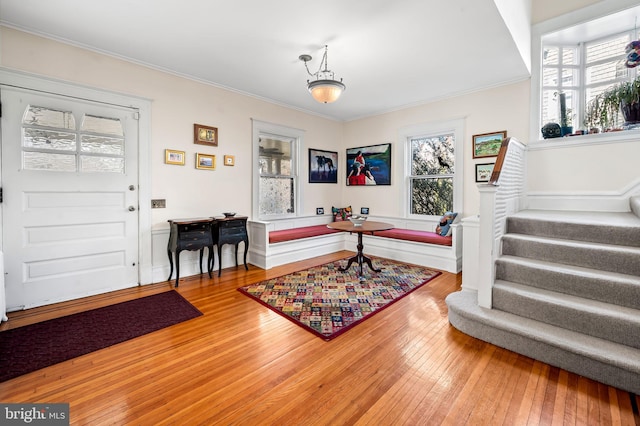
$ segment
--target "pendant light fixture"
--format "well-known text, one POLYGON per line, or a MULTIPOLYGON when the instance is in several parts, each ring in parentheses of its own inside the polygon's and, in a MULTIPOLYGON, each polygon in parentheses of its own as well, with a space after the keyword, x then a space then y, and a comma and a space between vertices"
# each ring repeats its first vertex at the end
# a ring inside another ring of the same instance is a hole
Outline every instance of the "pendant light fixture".
POLYGON ((315 80, 307 80, 307 86, 309 91, 315 100, 321 103, 330 103, 335 102, 346 88, 341 79, 336 81, 334 72, 328 69, 327 56, 328 46, 325 44, 325 50, 318 71, 311 73, 308 67, 308 62, 313 58, 309 55, 305 54, 299 56, 299 59, 304 62, 306 70, 310 76, 315 77, 315 80))

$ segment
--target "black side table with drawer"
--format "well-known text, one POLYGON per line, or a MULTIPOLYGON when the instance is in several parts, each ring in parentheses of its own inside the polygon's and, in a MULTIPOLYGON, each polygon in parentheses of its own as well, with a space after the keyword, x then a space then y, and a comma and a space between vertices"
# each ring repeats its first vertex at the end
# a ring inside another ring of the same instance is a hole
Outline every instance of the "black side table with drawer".
MULTIPOLYGON (((244 216, 232 216, 234 217, 216 218, 213 227, 213 240, 217 247, 219 266, 218 277, 221 273, 221 258, 222 246, 225 244, 235 244, 235 252, 236 266, 238 266, 238 246, 240 242, 244 242, 244 265, 246 270, 248 270, 247 259, 247 255, 249 246, 249 242, 246 224, 248 217, 244 216)), ((213 268, 213 259, 211 259, 211 268, 213 268)))
POLYGON ((170 280, 173 273, 173 254, 175 253, 176 276, 175 287, 178 287, 179 277, 179 256, 181 251, 186 250, 194 251, 199 249, 200 253, 200 273, 203 273, 202 267, 203 253, 205 246, 209 251, 209 257, 207 263, 209 276, 210 278, 214 260, 213 251, 214 242, 212 233, 213 225, 216 219, 208 218, 199 218, 195 219, 177 219, 169 220, 170 226, 170 235, 167 249, 170 265, 170 274, 168 280, 170 280))

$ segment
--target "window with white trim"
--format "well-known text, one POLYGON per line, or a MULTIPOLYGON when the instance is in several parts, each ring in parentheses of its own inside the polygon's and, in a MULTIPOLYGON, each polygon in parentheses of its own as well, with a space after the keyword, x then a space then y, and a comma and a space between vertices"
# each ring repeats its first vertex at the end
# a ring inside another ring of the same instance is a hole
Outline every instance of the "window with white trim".
POLYGON ((403 133, 405 140, 405 152, 407 200, 407 211, 409 216, 441 216, 447 211, 457 211, 461 210, 462 194, 462 120, 457 120, 450 122, 423 125, 406 129, 403 133))
POLYGON ((262 122, 254 121, 254 150, 257 163, 256 171, 254 175, 257 190, 254 196, 254 216, 262 220, 290 217, 296 216, 299 209, 299 194, 298 155, 302 141, 302 132, 298 130, 262 122))
MULTIPOLYGON (((538 129, 548 123, 556 123, 563 125, 561 118, 561 93, 565 100, 565 108, 568 126, 572 126, 574 131, 579 130, 588 131, 585 124, 586 113, 589 102, 612 86, 632 80, 638 76, 637 68, 627 68, 625 64, 626 60, 626 46, 632 41, 638 39, 638 32, 633 26, 622 31, 620 26, 613 26, 607 16, 541 35, 540 68, 540 96, 538 129)), ((618 12, 617 16, 624 16, 635 12, 631 9, 627 11, 618 12)), ((624 121, 620 113, 616 125, 620 126, 624 121)), ((631 22, 618 18, 618 22, 631 22)))

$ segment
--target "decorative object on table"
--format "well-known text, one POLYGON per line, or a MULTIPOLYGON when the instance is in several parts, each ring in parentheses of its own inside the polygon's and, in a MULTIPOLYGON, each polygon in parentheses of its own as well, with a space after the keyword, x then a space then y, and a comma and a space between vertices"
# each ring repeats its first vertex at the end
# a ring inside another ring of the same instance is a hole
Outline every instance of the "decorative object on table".
POLYGON ((165 149, 165 164, 180 165, 185 165, 185 152, 183 151, 179 151, 175 150, 165 149))
POLYGON ((485 163, 481 164, 475 164, 475 181, 479 183, 484 182, 489 182, 495 163, 485 163))
POLYGON ((594 97, 587 105, 585 114, 584 125, 590 129, 599 128, 603 131, 619 130, 622 129, 627 130, 637 128, 640 124, 640 75, 633 80, 620 83, 606 89, 594 97), (620 124, 620 113, 621 113, 625 123, 620 124))
POLYGON ((231 155, 224 155, 224 165, 227 166, 234 166, 235 162, 235 156, 231 155))
POLYGON ((351 206, 346 206, 348 207, 340 208, 332 207, 332 214, 334 219, 334 223, 336 221, 344 221, 348 220, 348 218, 352 216, 352 210, 351 206))
POLYGON ((472 136, 473 144, 473 158, 497 157, 502 143, 507 138, 507 131, 498 131, 500 132, 485 133, 472 136))
POLYGON ((369 213, 369 208, 367 207, 361 207, 360 212, 360 214, 364 215, 368 215, 369 213))
POLYGON ((197 153, 196 156, 196 168, 199 169, 211 170, 215 170, 215 155, 211 155, 207 154, 197 153))
POLYGON ((171 290, 153 295, 139 298, 7 330, 0 332, 0 359, 3 367, 0 371, 0 383, 4 381, 132 339, 201 316, 201 312, 175 291, 171 290))
POLYGON ((316 208, 316 215, 324 215, 324 208, 320 207, 318 208, 316 208))
POLYGON ((213 146, 218 146, 218 129, 215 127, 207 126, 199 124, 194 124, 194 143, 197 144, 213 146))
POLYGON ((233 217, 237 214, 234 212, 223 212, 224 217, 230 218, 228 217, 233 217))
POLYGON ((361 283, 356 270, 339 272, 341 261, 333 262, 240 288, 238 290, 308 331, 327 341, 336 337, 389 306, 430 281, 442 273, 427 268, 395 262, 387 259, 377 258, 376 261, 382 268, 381 272, 373 274, 365 283, 361 283))
POLYGON ((556 123, 547 123, 541 128, 541 132, 543 136, 544 139, 555 138, 562 137, 562 131, 560 125, 556 123))
POLYGON ((309 149, 309 183, 337 183, 338 152, 326 151, 314 149, 309 149))
POLYGON ((348 218, 353 224, 355 226, 362 226, 363 223, 367 220, 367 216, 352 216, 348 218))
POLYGON ((328 69, 327 57, 328 47, 329 46, 325 45, 325 50, 317 72, 312 73, 308 67, 308 62, 312 60, 312 56, 307 54, 300 55, 299 59, 304 62, 306 70, 310 76, 315 77, 315 80, 307 80, 308 89, 314 99, 321 103, 330 103, 335 102, 346 88, 343 82, 335 80, 335 76, 334 72, 328 69), (324 69, 322 68, 324 64, 324 69))
POLYGON ((347 174, 346 185, 351 186, 380 185, 391 185, 391 143, 384 144, 351 148, 346 150, 347 164, 347 174))

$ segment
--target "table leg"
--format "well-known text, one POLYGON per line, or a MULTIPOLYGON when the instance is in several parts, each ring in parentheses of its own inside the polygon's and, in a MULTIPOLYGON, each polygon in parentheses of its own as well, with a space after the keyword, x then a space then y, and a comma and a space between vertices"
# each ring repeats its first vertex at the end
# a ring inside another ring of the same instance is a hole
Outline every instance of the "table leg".
POLYGON ((176 250, 176 254, 175 255, 176 257, 175 262, 176 270, 176 274, 175 287, 178 287, 179 283, 179 273, 180 265, 179 260, 180 250, 176 250))
POLYGON ((170 273, 168 278, 167 281, 170 281, 173 273, 173 253, 169 247, 167 250, 169 259, 170 267, 170 273))
POLYGON ((363 263, 366 263, 372 271, 377 272, 381 272, 381 270, 374 267, 370 258, 366 257, 363 253, 363 245, 362 232, 358 232, 357 254, 353 257, 348 260, 346 267, 339 267, 338 270, 343 272, 349 269, 354 262, 357 262, 359 269, 359 275, 362 279, 363 275, 363 263))

